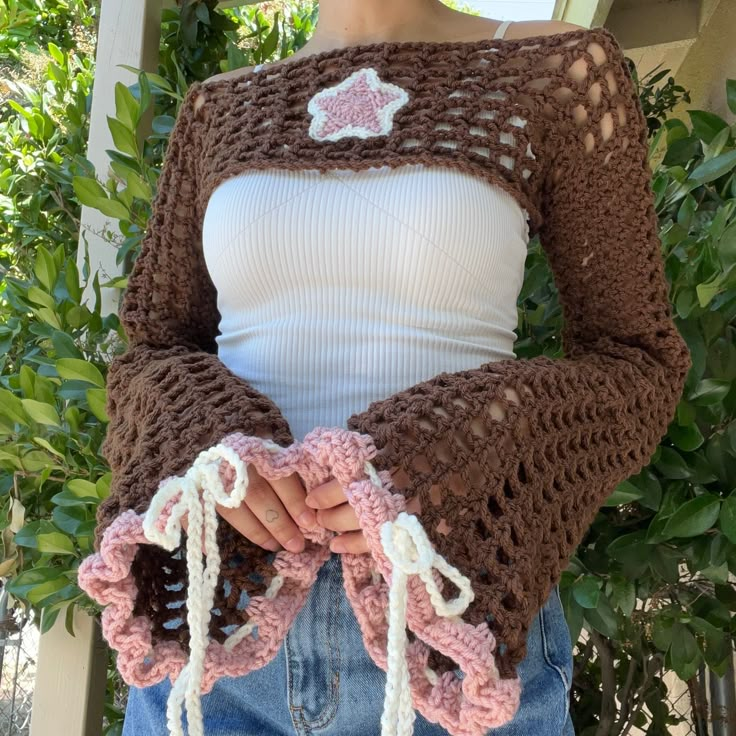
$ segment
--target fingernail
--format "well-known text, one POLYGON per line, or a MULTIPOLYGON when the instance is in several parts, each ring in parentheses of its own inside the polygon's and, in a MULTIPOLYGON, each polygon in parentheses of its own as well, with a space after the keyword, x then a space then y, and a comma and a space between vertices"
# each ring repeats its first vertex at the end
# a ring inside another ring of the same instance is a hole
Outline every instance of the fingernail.
POLYGON ((316 522, 316 517, 314 513, 310 510, 306 510, 298 516, 297 521, 302 525, 308 527, 312 527, 316 522))
POLYGON ((330 541, 330 549, 334 552, 344 552, 345 550, 344 542, 341 540, 336 538, 330 541))
POLYGON ((301 552, 303 548, 302 545, 303 538, 299 535, 293 537, 286 542, 284 546, 291 551, 296 552, 301 552))
POLYGON ((309 506, 313 508, 317 508, 318 506, 315 498, 309 495, 308 494, 305 498, 305 503, 309 506))
POLYGON ((266 548, 270 550, 275 551, 279 550, 281 547, 280 543, 276 539, 272 539, 267 543, 263 545, 266 548))

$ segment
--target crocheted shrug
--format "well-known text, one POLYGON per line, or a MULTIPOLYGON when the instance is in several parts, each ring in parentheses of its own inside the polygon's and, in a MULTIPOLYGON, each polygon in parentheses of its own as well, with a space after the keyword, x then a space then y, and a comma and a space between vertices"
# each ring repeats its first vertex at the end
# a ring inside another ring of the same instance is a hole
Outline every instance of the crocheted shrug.
POLYGON ((456 736, 479 736, 513 718, 520 697, 516 666, 524 656, 526 633, 603 502, 616 486, 649 463, 674 414, 692 360, 671 315, 647 155, 647 125, 622 50, 610 30, 600 27, 525 38, 454 42, 382 42, 331 50, 189 87, 172 131, 147 233, 127 285, 119 315, 129 346, 109 368, 107 410, 111 421, 102 450, 112 469, 112 493, 99 507, 95 551, 79 569, 80 586, 103 605, 103 630, 127 682, 146 686, 169 676, 176 683, 169 706, 169 727, 176 732, 175 709, 186 699, 191 724, 196 722, 196 700, 219 676, 245 674, 273 658, 328 553, 328 531, 308 532, 305 552, 270 552, 250 542, 214 514, 214 502, 238 506, 247 491, 246 462, 268 479, 299 472, 308 489, 333 477, 340 480, 365 532, 372 553, 342 556, 345 586, 371 656, 388 674, 383 733, 409 732, 415 708, 456 736), (453 167, 484 178, 512 194, 529 213, 530 237, 538 234, 554 276, 564 317, 562 356, 494 361, 455 373, 445 372, 378 401, 348 418, 342 428, 317 428, 298 444, 277 406, 217 360, 217 295, 202 258, 201 225, 209 195, 220 182, 247 169, 354 169, 411 163, 453 167), (178 520, 189 511, 189 534, 204 541, 206 569, 199 544, 188 544, 178 520), (417 496, 422 509, 414 516, 402 511, 417 496))

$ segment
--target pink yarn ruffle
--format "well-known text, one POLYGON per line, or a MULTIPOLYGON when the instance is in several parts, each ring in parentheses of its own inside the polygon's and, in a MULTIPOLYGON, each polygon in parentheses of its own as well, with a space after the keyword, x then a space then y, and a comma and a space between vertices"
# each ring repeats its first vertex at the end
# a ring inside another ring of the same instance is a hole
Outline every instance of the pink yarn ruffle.
MULTIPOLYGON (((261 476, 271 481, 298 472, 308 491, 334 477, 341 485, 358 518, 372 553, 368 554, 341 553, 346 594, 358 620, 367 651, 375 663, 386 672, 387 615, 392 566, 381 547, 380 528, 385 521, 393 521, 405 508, 404 497, 391 491, 390 473, 380 472, 380 488, 366 474, 365 463, 377 454, 371 436, 340 428, 315 427, 302 441, 274 451, 267 449, 261 438, 232 433, 219 443, 232 448, 245 463, 252 464, 261 476)), ((494 661, 495 639, 485 623, 477 626, 437 615, 420 577, 412 575, 408 578, 407 624, 418 638, 407 645, 406 652, 413 706, 428 720, 436 722, 455 736, 485 736, 488 730, 510 722, 519 707, 520 680, 500 678, 494 661), (457 661, 463 677, 453 672, 431 673, 426 662, 432 648, 457 661)), ((130 510, 117 517, 104 532, 98 552, 84 559, 78 569, 78 582, 81 588, 104 608, 101 619, 103 636, 118 653, 117 666, 126 683, 143 687, 157 683, 168 675, 173 684, 187 662, 187 654, 176 641, 153 642, 151 622, 145 617, 132 615, 138 590, 130 568, 140 544, 151 544, 143 532, 143 515, 130 510)), ((267 664, 276 654, 297 613, 301 609, 320 568, 330 554, 328 543, 334 533, 320 528, 311 530, 300 528, 307 541, 304 552, 279 551, 272 563, 284 582, 274 597, 252 596, 245 610, 249 621, 258 625, 257 640, 248 634, 230 649, 212 639, 208 641, 201 692, 206 694, 221 676, 242 676, 267 664)), ((234 468, 221 459, 220 477, 233 479, 234 468)), ((162 528, 174 503, 166 504, 159 522, 162 528)), ((434 577, 441 590, 441 576, 435 569, 434 577)))

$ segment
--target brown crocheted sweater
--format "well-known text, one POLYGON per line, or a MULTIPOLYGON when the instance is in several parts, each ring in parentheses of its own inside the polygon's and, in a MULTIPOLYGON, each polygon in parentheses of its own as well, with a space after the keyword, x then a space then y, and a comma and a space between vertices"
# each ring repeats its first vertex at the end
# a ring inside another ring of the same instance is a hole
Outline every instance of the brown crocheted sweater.
MULTIPOLYGON (((445 372, 370 405, 347 419, 346 428, 371 435, 379 451, 374 466, 392 472, 396 490, 421 502, 419 517, 436 551, 471 580, 475 598, 462 619, 488 625, 501 645, 496 654, 501 673, 509 678, 524 655, 527 630, 604 501, 617 484, 646 466, 672 419, 692 360, 671 315, 647 158, 647 125, 623 53, 611 31, 601 27, 520 39, 493 39, 471 42, 384 42, 324 52, 232 77, 192 84, 184 100, 171 136, 149 226, 119 313, 129 344, 126 352, 111 363, 108 380, 109 430, 102 450, 112 469, 112 493, 99 507, 96 550, 110 522, 128 508, 143 513, 162 478, 185 472, 199 452, 234 431, 268 437, 284 447, 294 440, 278 407, 225 367, 217 358, 218 313, 215 290, 202 257, 201 226, 209 195, 219 183, 247 169, 353 169, 414 163, 451 167, 483 177, 512 194, 530 214, 530 235, 538 234, 552 269, 564 315, 561 358, 506 359, 455 373, 445 372), (355 89, 351 104, 324 105, 324 128, 317 125, 310 99, 362 69, 373 69, 380 83, 403 89, 408 97, 389 110, 392 88, 384 85, 378 106, 356 111, 355 89), (513 135, 513 145, 500 140, 501 132, 513 135)), ((210 636, 223 641, 222 626, 245 623, 245 614, 236 607, 238 592, 261 595, 274 575, 273 556, 221 522, 217 534, 223 560, 210 636)), ((166 629, 167 603, 181 596, 169 588, 186 578, 186 560, 151 544, 140 548, 132 565, 138 591, 135 614, 152 618, 156 640, 174 639, 187 646, 187 628, 166 629)), ((455 665, 439 654, 432 665, 440 672, 455 665)))

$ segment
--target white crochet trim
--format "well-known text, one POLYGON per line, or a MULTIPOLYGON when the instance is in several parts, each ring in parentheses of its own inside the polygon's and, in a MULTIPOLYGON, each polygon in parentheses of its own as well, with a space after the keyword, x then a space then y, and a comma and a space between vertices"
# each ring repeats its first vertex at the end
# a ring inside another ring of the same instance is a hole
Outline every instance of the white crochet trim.
MULTIPOLYGON (((171 689, 167 704, 167 724, 171 736, 184 736, 182 724, 182 705, 186 702, 189 736, 204 736, 200 696, 209 626, 221 561, 216 539, 218 521, 217 504, 230 508, 238 508, 245 498, 248 485, 247 465, 233 449, 222 443, 201 452, 183 477, 173 476, 162 483, 153 498, 143 520, 143 530, 147 539, 172 552, 181 542, 181 517, 188 514, 187 559, 189 582, 187 594, 187 620, 190 637, 190 657, 171 689), (226 493, 219 474, 219 465, 223 458, 236 470, 232 492, 226 493), (174 504, 163 532, 155 527, 165 505, 180 492, 182 497, 174 504), (203 531, 206 566, 202 566, 202 547, 203 531)), ((250 621, 229 637, 230 648, 254 629, 250 621)), ((284 449, 270 440, 264 440, 264 445, 274 454, 284 449)), ((276 577, 272 583, 274 596, 283 581, 276 577)))
POLYGON ((309 113, 313 116, 308 133, 314 140, 323 141, 335 141, 345 137, 352 136, 363 139, 388 134, 393 126, 393 117, 397 110, 407 103, 409 99, 408 93, 399 86, 382 81, 373 67, 366 67, 357 70, 351 74, 338 85, 320 90, 309 100, 307 108, 309 113), (386 103, 376 114, 381 126, 377 132, 360 125, 354 125, 348 121, 338 130, 325 136, 318 134, 331 114, 320 107, 319 103, 326 99, 338 97, 356 83, 361 77, 365 79, 371 90, 389 92, 397 96, 391 101, 386 103))
MULTIPOLYGON (((419 575, 427 590, 432 604, 438 615, 446 617, 458 617, 475 597, 469 580, 435 551, 417 517, 402 511, 395 520, 384 522, 380 529, 381 542, 384 552, 393 565, 389 594, 387 670, 387 678, 384 705, 381 721, 381 736, 410 736, 415 718, 411 697, 409 673, 405 653, 407 644, 406 629, 407 585, 408 576, 414 574, 419 575), (456 598, 446 602, 437 586, 432 575, 433 566, 457 586, 460 592, 456 598)), ((367 461, 364 469, 375 485, 381 487, 380 479, 374 467, 367 461)))

